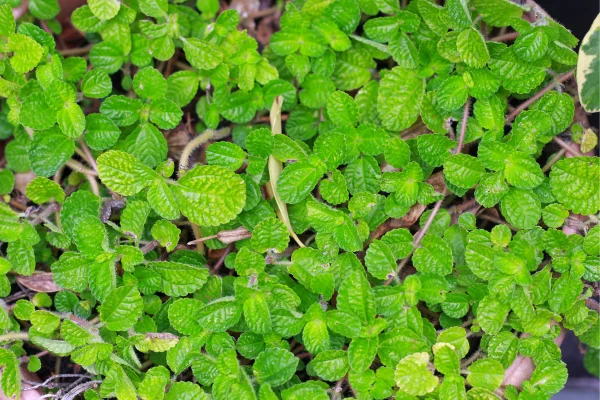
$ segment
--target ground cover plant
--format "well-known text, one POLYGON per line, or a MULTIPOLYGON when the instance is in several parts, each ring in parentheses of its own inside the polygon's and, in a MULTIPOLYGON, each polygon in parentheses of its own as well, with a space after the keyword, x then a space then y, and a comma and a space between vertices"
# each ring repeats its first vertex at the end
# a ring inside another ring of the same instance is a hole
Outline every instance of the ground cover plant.
POLYGON ((92 0, 63 16, 57 0, 30 0, 25 8, 16 0, 0 5, 0 155, 0 338, 1 392, 12 398, 188 400, 274 399, 548 399, 563 388, 568 376, 559 346, 568 330, 579 338, 586 368, 598 376, 600 247, 600 161, 594 155, 598 136, 590 127, 585 110, 598 111, 598 22, 593 26, 577 54, 578 40, 531 0, 522 5, 506 0, 391 1, 387 0, 294 0, 261 10, 237 10, 215 0, 92 0))

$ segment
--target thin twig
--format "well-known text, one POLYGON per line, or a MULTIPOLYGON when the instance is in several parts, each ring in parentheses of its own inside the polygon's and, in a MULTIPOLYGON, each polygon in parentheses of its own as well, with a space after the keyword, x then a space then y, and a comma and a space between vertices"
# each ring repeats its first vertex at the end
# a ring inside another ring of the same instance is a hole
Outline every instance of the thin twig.
POLYGON ((414 252, 419 246, 423 238, 431 226, 436 215, 440 209, 446 195, 446 190, 445 188, 442 194, 444 197, 435 204, 425 224, 414 237, 413 249, 409 255, 401 261, 397 268, 395 275, 389 278, 384 284, 386 286, 390 284, 395 278, 399 276, 401 271, 406 265, 414 253, 414 252))
POLYGON ((141 250, 143 254, 147 254, 148 253, 158 246, 159 242, 156 240, 152 240, 142 247, 141 250))
POLYGON ((600 304, 594 300, 590 298, 589 298, 585 300, 586 305, 591 309, 597 311, 595 312, 600 313, 600 304))
POLYGON ((33 390, 38 388, 47 386, 49 382, 56 379, 69 378, 80 378, 85 377, 89 379, 90 377, 86 375, 80 374, 62 374, 60 375, 55 375, 47 379, 43 382, 41 383, 36 383, 32 386, 23 389, 24 391, 33 390))
POLYGON ((456 148, 454 154, 458 154, 461 153, 467 128, 470 106, 470 98, 467 98, 467 100, 464 106, 463 116, 462 118, 461 125, 461 129, 459 134, 458 143, 456 148))
POLYGON ((84 141, 80 141, 80 145, 83 152, 85 156, 86 160, 95 172, 98 173, 98 170, 96 161, 92 155, 90 150, 88 146, 86 145, 84 141))
POLYGON ((100 218, 103 223, 106 223, 110 218, 113 210, 118 210, 124 208, 126 204, 125 200, 119 199, 113 199, 105 202, 104 203, 101 209, 100 218))
POLYGON ((28 340, 29 336, 27 332, 12 332, 2 335, 0 335, 0 342, 13 341, 24 340, 28 340))
POLYGON ((553 141, 563 148, 565 151, 576 157, 583 157, 583 154, 582 154, 577 150, 561 139, 555 136, 554 138, 553 136, 553 141))
POLYGON ((231 251, 233 247, 233 244, 229 244, 217 262, 214 266, 211 272, 211 274, 216 274, 224 263, 226 257, 231 251))
POLYGON ((91 44, 84 47, 74 48, 59 50, 59 53, 65 57, 70 56, 77 56, 84 55, 89 53, 93 47, 91 44))
POLYGON ((543 89, 530 98, 525 101, 513 110, 505 119, 509 122, 515 119, 522 111, 541 98, 545 94, 554 88, 558 85, 571 78, 574 74, 574 69, 560 76, 559 76, 543 89))
POLYGON ((178 173, 179 177, 183 176, 188 169, 189 165, 190 158, 192 154, 196 149, 204 144, 214 137, 216 131, 209 129, 204 132, 196 137, 187 144, 184 149, 181 155, 180 160, 179 169, 178 173))
POLYGON ((241 16, 245 19, 250 20, 276 14, 280 9, 280 8, 276 6, 274 7, 273 7, 248 13, 245 15, 241 16))
POLYGON ((94 177, 99 176, 96 172, 92 170, 87 168, 76 160, 71 159, 66 162, 67 166, 73 170, 80 173, 94 177))
POLYGON ((501 219, 495 217, 488 214, 481 214, 476 217, 498 224, 501 224, 505 225, 511 229, 511 230, 516 232, 519 230, 514 227, 505 221, 501 219))
POLYGON ((102 383, 103 382, 99 380, 95 380, 80 385, 74 388, 68 393, 63 397, 63 400, 71 400, 75 399, 76 396, 85 391, 89 389, 97 387, 98 385, 102 383))
POLYGON ((563 157, 566 152, 565 148, 561 148, 561 150, 549 159, 542 169, 542 172, 546 172, 557 162, 563 157))
POLYGON ((497 36, 490 39, 490 41, 497 42, 513 41, 514 40, 519 36, 519 32, 512 32, 508 33, 505 33, 497 36))

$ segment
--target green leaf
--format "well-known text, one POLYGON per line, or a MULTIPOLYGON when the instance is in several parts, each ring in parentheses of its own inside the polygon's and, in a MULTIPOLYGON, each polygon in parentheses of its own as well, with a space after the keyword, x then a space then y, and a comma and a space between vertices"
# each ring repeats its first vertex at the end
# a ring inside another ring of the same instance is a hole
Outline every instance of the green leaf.
POLYGON ((104 303, 98 307, 99 311, 100 319, 108 329, 115 331, 122 331, 131 328, 133 325, 142 314, 143 310, 143 302, 141 297, 135 286, 124 286, 114 289, 109 295, 104 303))
POLYGON ((144 123, 138 126, 135 130, 126 137, 121 148, 125 151, 134 156, 151 169, 156 167, 167 158, 168 148, 168 144, 163 134, 152 124, 144 123))
POLYGON ((312 108, 320 108, 326 106, 329 98, 334 93, 335 87, 334 83, 329 78, 316 74, 311 74, 306 77, 301 85, 302 89, 299 93, 300 102, 307 107, 312 108))
POLYGON ((272 329, 272 324, 269 309, 263 293, 259 292, 255 292, 248 297, 243 305, 244 318, 251 332, 264 335, 270 333, 272 329))
POLYGON ((473 387, 486 389, 493 391, 500 387, 504 378, 504 369, 498 361, 488 358, 482 359, 476 361, 468 367, 467 382, 473 387))
POLYGON ((290 204, 294 204, 298 203, 307 197, 317 184, 320 177, 318 169, 310 163, 306 161, 302 161, 286 166, 277 181, 277 190, 283 202, 290 204))
POLYGON ((85 140, 87 145, 94 150, 105 150, 111 148, 117 141, 121 133, 121 132, 114 122, 109 118, 102 114, 88 114, 86 117, 85 140))
POLYGON ((446 376, 451 375, 460 375, 460 368, 459 359, 455 351, 453 346, 447 343, 443 343, 434 344, 433 348, 434 356, 434 364, 437 370, 441 373, 446 376))
POLYGON ((242 149, 236 144, 228 142, 217 142, 208 146, 206 150, 206 160, 209 165, 218 165, 228 169, 234 171, 241 167, 246 158, 246 155, 242 149))
POLYGON ((417 69, 419 62, 418 52, 417 48, 411 39, 403 32, 399 32, 394 35, 389 42, 389 51, 392 57, 399 67, 409 69, 417 69))
POLYGON ((537 365, 529 381, 531 387, 539 390, 546 395, 549 395, 557 393, 563 388, 567 380, 567 369, 564 363, 557 361, 546 361, 537 365))
POLYGON ((93 69, 88 72, 83 78, 81 83, 81 87, 82 91, 86 97, 93 98, 103 98, 107 96, 111 93, 112 89, 112 83, 109 76, 105 71, 97 69, 93 69))
POLYGON ((176 262, 153 262, 148 264, 149 269, 158 275, 161 280, 161 291, 170 296, 184 296, 201 288, 206 283, 209 273, 207 269, 188 264, 176 262))
POLYGON ((383 126, 387 129, 396 131, 405 129, 411 126, 418 118, 421 100, 425 92, 425 80, 417 75, 415 71, 395 67, 387 73, 381 81, 378 95, 377 106, 378 111, 382 120, 383 126))
POLYGON ((447 159, 444 164, 444 176, 446 180, 452 184, 462 188, 470 188, 474 186, 478 183, 485 173, 485 168, 479 159, 466 154, 456 154, 447 159))
POLYGON ((25 126, 33 129, 40 130, 52 128, 56 122, 56 111, 52 108, 50 108, 42 92, 36 92, 26 97, 23 101, 20 112, 20 122, 25 126))
POLYGON ((116 16, 120 8, 120 3, 115 0, 90 0, 89 5, 90 9, 95 16, 102 20, 107 20, 111 19, 116 16))
POLYGON ((88 258, 92 259, 104 253, 107 242, 106 231, 104 225, 97 216, 83 215, 78 219, 76 224, 73 229, 73 241, 81 253, 88 258))
POLYGON ((551 122, 551 127, 548 135, 553 136, 566 130, 573 120, 574 112, 574 106, 573 99, 565 93, 560 93, 556 91, 550 91, 543 96, 542 98, 532 105, 531 109, 536 109, 544 112, 550 116, 551 122))
POLYGON ((104 100, 100 108, 100 112, 110 118, 118 126, 128 126, 134 124, 139 119, 142 108, 142 102, 138 99, 129 98, 124 96, 119 95, 117 96, 111 96, 104 100))
POLYGON ((404 357, 396 367, 394 377, 396 384, 401 391, 413 396, 423 396, 433 391, 439 384, 439 379, 428 370, 427 366, 429 362, 429 353, 417 353, 404 357))
POLYGON ((449 17, 446 9, 428 0, 417 0, 417 8, 423 19, 430 29, 438 35, 441 36, 446 33, 449 27, 450 23, 449 17))
POLYGON ((290 351, 279 348, 270 348, 261 353, 256 359, 253 368, 254 375, 260 384, 268 384, 274 386, 278 386, 283 384, 290 380, 294 374, 299 361, 290 351))
POLYGON ((358 110, 353 98, 341 91, 336 91, 327 99, 327 113, 335 124, 339 126, 348 126, 346 125, 355 126, 358 120, 358 110))
POLYGON ((47 177, 55 174, 71 157, 75 151, 75 145, 73 140, 67 137, 60 132, 57 127, 42 131, 35 132, 29 151, 29 157, 32 169, 37 175, 47 177))
POLYGON ((35 0, 29 3, 29 11, 37 18, 45 20, 49 20, 57 16, 60 10, 60 6, 56 0, 35 0))
POLYGON ((36 177, 27 185, 26 192, 28 198, 34 202, 40 204, 46 203, 53 199, 61 204, 64 200, 65 196, 63 189, 55 182, 49 179, 41 177, 36 177))
POLYGON ((368 370, 373 362, 377 354, 377 349, 379 342, 378 336, 370 338, 354 338, 350 343, 348 350, 348 360, 351 370, 358 372, 364 372, 368 370))
POLYGON ((338 380, 344 376, 348 370, 349 366, 348 361, 348 356, 346 351, 338 350, 328 350, 318 354, 310 363, 310 364, 318 376, 329 381, 334 381, 338 380))
POLYGON ((331 204, 336 205, 347 202, 349 197, 346 182, 343 176, 338 170, 334 170, 331 175, 330 179, 323 179, 319 186, 319 190, 324 200, 331 204))
POLYGON ((563 204, 566 208, 571 209, 574 213, 586 215, 597 213, 600 208, 600 185, 599 181, 600 173, 600 160, 596 157, 580 157, 561 160, 554 165, 550 173, 550 182, 553 193, 558 201, 563 204))
POLYGON ((385 242, 378 240, 374 240, 366 251, 365 262, 367 269, 371 275, 378 279, 388 279, 395 276, 397 268, 396 261, 394 254, 385 242))
POLYGON ((198 323, 197 319, 200 314, 200 311, 203 305, 199 300, 187 298, 175 300, 168 308, 168 318, 171 325, 178 331, 187 335, 193 335, 203 333, 203 328, 198 323))
POLYGON ((179 241, 179 237, 181 230, 177 226, 170 222, 166 220, 158 220, 153 226, 151 230, 152 237, 156 240, 158 240, 161 246, 165 247, 167 251, 171 251, 175 248, 179 241))
POLYGON ((226 223, 236 217, 242 210, 246 200, 245 189, 245 183, 241 178, 230 171, 218 166, 205 166, 199 165, 188 171, 172 188, 177 199, 182 213, 193 222, 202 226, 214 226, 226 223))
POLYGON ((221 63, 223 56, 220 49, 214 45, 196 38, 188 38, 190 39, 185 39, 183 48, 185 53, 186 58, 192 66, 201 70, 210 70, 217 67, 221 63))
POLYGON ((598 89, 598 73, 600 70, 600 55, 596 44, 600 37, 600 17, 596 17, 590 29, 585 36, 580 47, 576 74, 577 78, 578 90, 580 101, 587 112, 598 112, 600 109, 600 92, 598 89))
POLYGON ((16 26, 11 7, 9 4, 0 5, 0 35, 5 36, 5 37, 15 32, 15 28, 16 26))
POLYGON ((10 396, 14 398, 19 398, 21 391, 21 375, 20 362, 12 351, 4 349, 0 349, 0 365, 4 366, 3 373, 0 382, 2 388, 2 392, 7 396, 10 396))
POLYGON ((544 79, 546 74, 544 68, 532 64, 528 64, 518 59, 511 47, 506 47, 502 48, 494 48, 490 55, 491 59, 488 64, 493 74, 499 78, 503 87, 510 91, 523 94, 535 89, 544 79))
POLYGON ((252 233, 251 245, 258 253, 263 253, 269 250, 273 250, 278 253, 282 252, 287 248, 289 241, 289 233, 287 228, 278 218, 270 218, 263 221, 255 227, 252 233))
POLYGON ((170 373, 164 366, 157 366, 148 370, 138 388, 138 394, 142 400, 152 400, 158 395, 161 400, 167 384, 169 383, 170 373))
POLYGON ((544 175, 541 168, 537 162, 530 156, 521 152, 518 151, 511 153, 506 161, 506 165, 504 175, 508 183, 518 188, 525 189, 531 189, 540 185, 544 179, 544 175))
POLYGON ((490 56, 483 37, 481 33, 474 28, 470 28, 461 32, 457 38, 457 48, 461 58, 467 65, 473 68, 480 68, 485 66, 490 59, 490 56))
POLYGON ((168 9, 168 0, 140 0, 139 3, 140 10, 146 15, 155 18, 161 18, 166 17, 168 9))
POLYGON ((433 134, 429 135, 420 135, 417 139, 417 147, 422 159, 428 164, 433 167, 441 166, 447 160, 450 155, 450 150, 456 146, 456 142, 448 138, 447 138, 445 134, 433 134))
POLYGON ((167 99, 159 99, 151 102, 150 107, 150 121, 162 129, 174 129, 179 123, 183 115, 181 108, 171 101, 167 99))
POLYGON ((10 63, 15 72, 22 74, 30 71, 38 65, 44 53, 42 46, 30 37, 20 33, 13 34, 11 33, 8 37, 8 41, 7 43, 9 51, 13 52, 13 55, 10 59, 10 63))
POLYGON ((86 123, 85 116, 79 105, 72 101, 64 102, 64 106, 57 112, 56 116, 57 122, 64 135, 71 138, 77 138, 83 133, 86 123))
POLYGON ((549 38, 540 27, 537 27, 519 36, 515 41, 513 48, 516 55, 525 62, 534 62, 544 57, 548 49, 549 38))
POLYGON ((169 392, 165 395, 165 400, 177 400, 181 399, 198 400, 207 400, 208 398, 204 391, 198 385, 191 382, 176 382, 170 387, 169 392))
POLYGON ((179 218, 180 212, 173 192, 168 184, 163 181, 161 181, 151 186, 147 194, 148 201, 157 214, 166 219, 173 220, 179 218))
POLYGON ((151 99, 159 99, 165 96, 167 91, 167 82, 159 71, 151 67, 146 67, 137 72, 133 80, 133 88, 137 95, 142 98, 151 99))
POLYGON ((417 270, 424 273, 433 273, 439 275, 446 275, 452 273, 452 250, 444 240, 437 236, 432 234, 426 234, 421 243, 422 247, 417 249, 413 257, 413 262, 417 270))
POLYGON ((524 11, 519 6, 507 0, 473 0, 472 3, 478 13, 482 15, 483 20, 490 25, 499 27, 511 25, 515 19, 519 19, 524 11))
POLYGON ((488 295, 482 299, 477 308, 477 320, 482 329, 487 333, 494 335, 498 333, 502 327, 510 310, 508 305, 488 295))
POLYGON ((89 58, 90 62, 94 68, 104 71, 109 74, 113 74, 119 70, 125 61, 125 57, 121 45, 110 42, 104 41, 94 45, 89 54, 89 58))
POLYGON ((583 250, 589 255, 596 256, 600 255, 600 226, 597 225, 588 231, 588 232, 584 239, 583 244, 583 250))
POLYGON ((410 162, 410 149, 406 142, 401 139, 396 137, 392 137, 387 141, 384 152, 384 157, 387 162, 391 165, 396 168, 402 168, 410 162))
POLYGON ((369 283, 363 273, 357 271, 345 278, 338 291, 337 304, 337 309, 354 315, 359 318, 364 325, 369 325, 373 323, 375 316, 375 300, 374 295, 369 283))
POLYGON ((111 150, 101 155, 97 160, 99 177, 106 186, 115 191, 123 195, 128 196, 136 194, 148 186, 152 184, 156 177, 156 173, 152 170, 143 164, 135 157, 125 152, 111 150))
POLYGON ((169 76, 167 79, 167 87, 166 98, 170 100, 178 106, 183 107, 190 103, 193 99, 198 89, 199 81, 199 77, 197 73, 193 71, 177 71, 169 76))

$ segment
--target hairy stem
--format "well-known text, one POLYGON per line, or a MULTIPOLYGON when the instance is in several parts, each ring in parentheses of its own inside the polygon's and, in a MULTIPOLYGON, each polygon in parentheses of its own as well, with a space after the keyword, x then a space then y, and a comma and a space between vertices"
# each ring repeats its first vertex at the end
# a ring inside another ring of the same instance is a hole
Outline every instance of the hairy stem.
POLYGON ((456 148, 454 154, 458 154, 461 153, 464 141, 464 139, 466 132, 469 114, 470 108, 470 98, 468 98, 464 106, 463 116, 462 119, 461 124, 461 128, 458 139, 458 143, 456 148))
POLYGON ((0 335, 0 342, 14 341, 21 340, 28 340, 29 336, 27 332, 13 332, 2 335, 0 335))
POLYGON ((509 122, 513 120, 525 109, 541 98, 545 94, 554 88, 558 85, 569 79, 573 77, 574 73, 574 70, 571 71, 559 76, 543 89, 527 100, 525 101, 512 111, 505 119, 509 122))
POLYGON ((189 168, 189 164, 190 158, 193 152, 199 147, 207 142, 214 137, 216 131, 212 130, 208 130, 201 134, 196 137, 186 145, 181 155, 178 174, 181 178, 189 168))

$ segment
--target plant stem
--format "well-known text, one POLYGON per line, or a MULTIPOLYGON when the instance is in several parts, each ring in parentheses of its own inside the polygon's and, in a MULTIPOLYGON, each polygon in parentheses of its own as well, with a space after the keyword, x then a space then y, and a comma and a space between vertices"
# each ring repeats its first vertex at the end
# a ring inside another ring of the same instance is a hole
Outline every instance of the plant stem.
POLYGON ((577 150, 561 139, 557 137, 553 137, 553 141, 559 145, 567 152, 576 157, 582 157, 583 155, 577 150))
POLYGON ((83 47, 74 48, 59 50, 59 53, 65 57, 70 56, 76 56, 88 54, 93 47, 91 44, 83 47))
POLYGON ((515 232, 519 230, 514 227, 506 222, 498 218, 491 216, 487 214, 481 214, 476 217, 498 224, 501 224, 506 225, 510 229, 515 232))
POLYGON ((401 261, 396 270, 396 274, 388 279, 384 284, 386 286, 390 284, 394 279, 395 277, 399 276, 400 272, 406 265, 414 253, 414 252, 419 246, 423 238, 431 226, 436 215, 439 211, 444 200, 446 195, 446 189, 445 187, 442 194, 444 197, 435 204, 433 209, 432 209, 431 213, 422 229, 420 229, 415 236, 414 239, 413 249, 409 255, 401 261))
POLYGON ((519 33, 517 32, 508 32, 510 33, 505 33, 497 36, 490 39, 490 41, 499 42, 511 41, 516 39, 519 35, 519 33))
POLYGON ((76 160, 71 159, 66 162, 67 166, 73 170, 89 176, 94 177, 98 176, 98 174, 94 171, 87 168, 76 160))
POLYGON ((95 172, 97 173, 98 171, 97 165, 96 161, 92 155, 90 150, 83 140, 81 142, 80 140, 80 145, 83 152, 86 160, 95 172))
POLYGON ((28 340, 29 336, 27 332, 13 332, 2 335, 0 335, 0 342, 12 341, 23 340, 28 340))
POLYGON ((209 129, 204 132, 196 137, 186 145, 181 155, 178 174, 179 177, 182 177, 189 168, 189 164, 190 158, 192 154, 196 149, 202 145, 207 142, 215 136, 215 131, 209 129))
POLYGON ((196 244, 196 251, 202 254, 204 253, 204 245, 202 235, 198 225, 191 223, 191 226, 195 239, 194 241, 188 243, 188 245, 192 242, 196 244))
POLYGON ((566 152, 565 148, 561 148, 561 150, 552 157, 546 164, 542 169, 542 172, 546 172, 557 162, 563 157, 566 152))
POLYGON ((146 244, 146 245, 141 248, 142 253, 145 254, 149 253, 151 251, 159 245, 158 241, 154 240, 151 241, 146 244))
POLYGON ((469 114, 470 108, 470 98, 467 98, 467 100, 464 106, 463 116, 462 118, 461 125, 461 129, 459 134, 458 143, 456 148, 454 154, 458 154, 461 153, 464 141, 464 139, 466 132, 469 114))
POLYGON ((574 70, 571 70, 555 79, 548 85, 543 89, 517 107, 506 117, 506 121, 510 122, 516 118, 522 111, 541 98, 545 94, 554 88, 559 84, 571 78, 574 74, 574 70))

